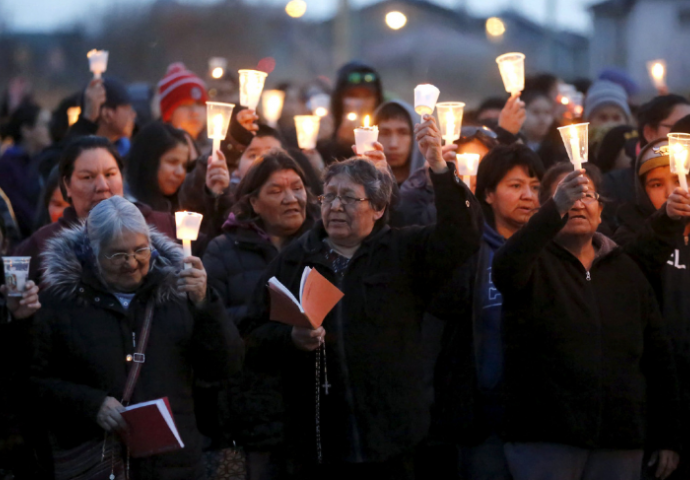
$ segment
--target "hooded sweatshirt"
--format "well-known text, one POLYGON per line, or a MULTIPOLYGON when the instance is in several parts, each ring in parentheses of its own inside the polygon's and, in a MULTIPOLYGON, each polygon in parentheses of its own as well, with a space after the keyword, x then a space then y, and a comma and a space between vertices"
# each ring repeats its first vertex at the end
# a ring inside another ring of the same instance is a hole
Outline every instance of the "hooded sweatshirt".
MULTIPOLYGON (((688 238, 679 230, 675 238, 675 247, 663 268, 651 276, 650 280, 656 289, 662 312, 673 348, 679 380, 681 399, 681 431, 684 432, 683 447, 690 445, 690 413, 690 294, 690 269, 690 249, 688 238)), ((643 177, 635 175, 635 203, 624 204, 617 212, 621 224, 614 237, 617 243, 624 245, 635 240, 645 226, 648 220, 656 211, 645 190, 643 177)), ((642 154, 635 161, 634 172, 639 172, 642 154)))
POLYGON ((411 136, 412 140, 409 154, 407 160, 409 167, 409 175, 423 167, 424 167, 426 162, 419 148, 414 132, 415 118, 419 116, 414 111, 413 107, 407 103, 401 100, 391 100, 380 105, 374 113, 374 124, 379 124, 379 116, 382 109, 391 104, 400 106, 406 112, 406 119, 410 127, 411 136))

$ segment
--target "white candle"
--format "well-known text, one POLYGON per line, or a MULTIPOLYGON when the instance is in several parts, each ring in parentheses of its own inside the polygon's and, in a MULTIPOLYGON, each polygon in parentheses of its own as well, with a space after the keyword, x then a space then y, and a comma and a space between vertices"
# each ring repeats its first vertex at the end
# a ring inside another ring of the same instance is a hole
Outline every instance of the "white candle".
POLYGON ((100 79, 102 75, 107 69, 108 60, 109 52, 104 50, 97 50, 93 49, 87 53, 87 57, 89 61, 90 67, 90 71, 94 74, 94 78, 100 79))
POLYGON ((421 84, 414 88, 415 112, 419 114, 422 119, 424 115, 431 115, 433 112, 441 90, 434 86, 429 84, 421 84))
POLYGON ((255 111, 260 100, 266 78, 268 74, 262 71, 250 70, 239 70, 240 92, 240 104, 247 107, 249 109, 255 111))
POLYGON ((316 148, 320 123, 320 117, 313 115, 296 115, 294 118, 298 143, 299 148, 303 150, 312 150, 316 148))
POLYGON ((220 159, 217 153, 220 148, 221 142, 226 137, 233 110, 235 105, 231 104, 216 102, 207 102, 207 136, 212 139, 213 143, 212 157, 214 162, 220 159))
POLYGON ((572 161, 575 167, 578 171, 582 169, 582 164, 581 160, 579 138, 578 133, 575 128, 571 128, 570 131, 571 136, 570 139, 570 143, 572 154, 572 161))
POLYGON ((445 139, 446 145, 452 144, 454 140, 455 120, 452 110, 448 110, 446 114, 446 132, 445 139))
POLYGON ((688 188, 686 174, 686 163, 688 156, 688 150, 684 149, 681 147, 674 156, 675 164, 675 168, 679 181, 680 185, 683 190, 688 191, 688 188))
MULTIPOLYGON (((185 258, 191 255, 191 241, 197 240, 200 227, 203 215, 192 212, 182 211, 184 212, 175 212, 176 228, 177 238, 183 241, 183 250, 185 258)), ((185 263, 184 267, 185 269, 192 268, 190 264, 185 263)))

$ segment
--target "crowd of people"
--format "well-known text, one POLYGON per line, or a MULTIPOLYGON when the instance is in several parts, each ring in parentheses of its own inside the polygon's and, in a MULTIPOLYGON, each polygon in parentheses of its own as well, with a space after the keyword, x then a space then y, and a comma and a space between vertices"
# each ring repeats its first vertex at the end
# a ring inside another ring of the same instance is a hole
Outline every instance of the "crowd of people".
POLYGON ((459 139, 446 145, 434 115, 418 115, 410 104, 388 96, 374 67, 353 61, 340 69, 331 87, 322 78, 302 88, 285 83, 286 102, 281 119, 272 128, 257 111, 236 106, 220 149, 214 152, 206 135, 207 84, 181 63, 172 64, 158 84, 154 108, 140 115, 124 83, 105 74, 65 100, 52 114, 36 104, 29 90, 18 98, 6 96, 0 126, 0 257, 30 257, 29 279, 20 296, 8 296, 9 285, 0 286, 0 338, 3 363, 0 397, 0 479, 229 479, 268 480, 349 479, 358 474, 384 479, 513 480, 690 480, 690 297, 689 196, 670 167, 667 133, 690 133, 690 99, 664 91, 641 106, 632 101, 635 84, 619 71, 575 83, 585 98, 579 111, 563 101, 563 80, 549 74, 528 75, 522 93, 488 98, 465 115, 459 139), (345 294, 316 329, 273 321, 269 281, 275 278, 299 299, 305 267, 314 269, 345 294), (122 415, 125 407, 166 397, 184 447, 174 451, 133 458, 125 442, 131 427, 122 415), (299 149, 292 115, 306 112, 312 97, 327 94, 331 102, 315 149, 299 149), (573 168, 557 127, 589 122, 589 157, 581 170, 573 168), (188 256, 177 239, 175 211, 203 213, 199 236, 188 256), (379 129, 373 150, 356 154, 354 130, 367 114, 379 129), (466 184, 457 172, 456 154, 475 153, 481 160, 476 174, 466 184), (78 120, 67 122, 67 108, 80 107, 78 120))

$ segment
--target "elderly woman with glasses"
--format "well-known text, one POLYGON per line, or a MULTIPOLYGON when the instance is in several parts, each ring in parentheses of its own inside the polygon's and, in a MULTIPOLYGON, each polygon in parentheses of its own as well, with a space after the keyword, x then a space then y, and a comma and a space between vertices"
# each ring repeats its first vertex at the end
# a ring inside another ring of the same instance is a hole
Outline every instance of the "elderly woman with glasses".
POLYGON ((131 479, 202 479, 201 438, 196 426, 192 388, 194 381, 217 382, 226 380, 241 367, 243 345, 236 328, 229 319, 217 294, 207 287, 206 274, 200 258, 184 257, 180 247, 148 226, 138 208, 124 198, 115 196, 101 202, 90 211, 87 222, 50 240, 44 257, 46 268, 45 289, 41 298, 44 308, 37 316, 36 355, 33 367, 33 381, 45 403, 38 415, 44 415, 51 435, 56 478, 74 478, 66 472, 88 472, 87 478, 102 470, 120 477, 125 449, 120 448, 119 440, 129 429, 120 413, 128 375, 135 362, 142 363, 129 403, 134 404, 167 397, 185 449, 131 461, 131 479), (146 318, 151 318, 150 327, 145 329, 146 318))
POLYGON ((687 210, 688 198, 675 195, 626 251, 598 232, 603 206, 599 193, 601 176, 596 166, 587 163, 584 170, 574 172, 570 164, 558 164, 547 172, 542 182, 541 209, 497 251, 493 263, 493 282, 503 295, 504 382, 505 388, 505 453, 514 480, 551 479, 628 480, 640 479, 644 447, 655 451, 653 462, 659 460, 658 478, 666 478, 677 466, 679 406, 676 374, 669 341, 653 290, 645 275, 658 256, 658 269, 667 260, 687 210))
POLYGON ((433 117, 426 115, 423 123, 415 126, 415 136, 430 168, 436 195, 438 224, 426 228, 392 229, 386 224, 394 180, 385 161, 355 158, 329 166, 325 174, 321 210, 322 220, 303 236, 286 247, 268 269, 240 328, 246 335, 249 366, 278 369, 282 373, 286 418, 286 441, 299 478, 348 478, 359 472, 385 478, 413 478, 413 451, 427 433, 432 392, 424 359, 425 346, 421 326, 423 315, 431 306, 431 300, 456 267, 478 250, 480 235, 478 205, 469 190, 457 178, 453 164, 443 161, 440 133, 433 117), (269 321, 270 302, 264 285, 273 275, 297 296, 299 292, 301 275, 306 266, 315 269, 344 293, 344 297, 327 316, 319 329, 295 327, 269 321))

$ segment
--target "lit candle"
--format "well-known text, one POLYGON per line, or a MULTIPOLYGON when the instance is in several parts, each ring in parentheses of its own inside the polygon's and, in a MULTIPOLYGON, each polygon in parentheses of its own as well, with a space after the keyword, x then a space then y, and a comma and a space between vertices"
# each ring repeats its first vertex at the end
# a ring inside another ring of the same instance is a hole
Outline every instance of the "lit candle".
POLYGON ((447 111, 445 117, 446 115, 446 130, 445 141, 447 145, 453 143, 454 139, 455 119, 454 115, 453 115, 452 111, 447 111))
POLYGON ((690 170, 690 164, 688 164, 690 144, 690 134, 680 133, 667 133, 669 144, 668 149, 670 169, 671 173, 677 175, 680 185, 683 190, 688 191, 687 179, 686 177, 690 170))
POLYGON ((439 128, 443 134, 443 138, 447 146, 460 137, 461 128, 465 104, 461 102, 440 102, 436 104, 436 109, 438 113, 439 128))
POLYGON ((570 160, 576 170, 582 170, 582 163, 588 162, 588 127, 589 123, 578 124, 565 126, 558 128, 567 151, 570 160))
POLYGON ((462 177, 463 181, 467 186, 469 188, 471 188, 471 177, 477 175, 480 154, 466 153, 467 154, 457 154, 456 157, 457 174, 462 177))
POLYGON ((79 117, 81 113, 81 107, 77 106, 73 106, 75 107, 70 107, 67 109, 68 125, 71 126, 75 124, 78 120, 79 117))
POLYGON ((686 167, 688 155, 688 151, 681 148, 680 152, 676 153, 675 158, 676 166, 676 170, 678 173, 678 177, 680 185, 683 190, 688 191, 688 188, 686 174, 686 167))
POLYGON ((266 78, 268 74, 262 71, 250 70, 239 70, 240 92, 240 104, 247 107, 248 109, 256 111, 257 106, 259 102, 266 78))
POLYGON ((226 137, 233 110, 236 105, 218 102, 207 102, 207 136, 212 139, 213 143, 212 152, 213 161, 218 160, 217 152, 220 148, 221 141, 226 137))
POLYGON ((572 154, 572 161, 575 167, 578 171, 582 169, 582 164, 581 160, 579 138, 578 133, 576 128, 572 127, 570 129, 570 142, 572 154))
POLYGON ((263 115, 269 125, 275 128, 282 112, 284 102, 285 92, 280 90, 269 90, 262 93, 262 105, 263 115))
POLYGON ((436 103, 440 94, 440 90, 435 86, 428 84, 420 84, 415 87, 414 92, 414 104, 415 112, 419 114, 422 119, 424 115, 431 115, 435 109, 436 103))
POLYGON ((320 123, 320 117, 313 115, 296 115, 294 118, 299 148, 303 150, 312 150, 316 148, 320 123))
POLYGON ((378 126, 370 126, 370 116, 366 115, 363 122, 363 126, 354 129, 356 148, 357 155, 362 155, 366 152, 374 150, 374 144, 378 139, 378 126))
POLYGON ((648 67, 650 76, 654 85, 656 89, 666 87, 666 62, 663 60, 655 60, 648 63, 648 67))
POLYGON ((506 91, 514 95, 520 93, 524 88, 524 65, 525 55, 521 53, 506 53, 506 54, 499 56, 496 60, 498 64, 500 73, 502 77, 506 91))
POLYGON ((107 69, 108 60, 109 52, 104 50, 98 50, 94 49, 87 53, 87 57, 89 61, 90 71, 94 74, 94 78, 100 79, 102 75, 107 69))
MULTIPOLYGON (((183 242, 183 250, 185 258, 192 255, 191 246, 191 242, 197 240, 200 227, 203 216, 202 214, 191 212, 183 211, 181 212, 175 212, 176 228, 177 238, 183 242)), ((190 264, 185 263, 184 267, 185 269, 192 268, 190 264)))

